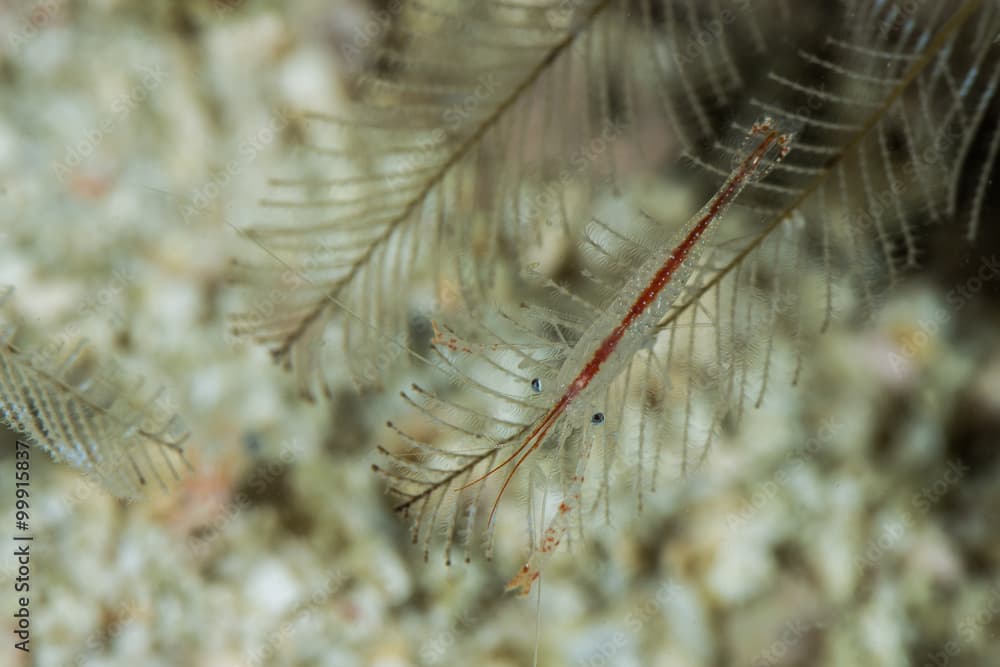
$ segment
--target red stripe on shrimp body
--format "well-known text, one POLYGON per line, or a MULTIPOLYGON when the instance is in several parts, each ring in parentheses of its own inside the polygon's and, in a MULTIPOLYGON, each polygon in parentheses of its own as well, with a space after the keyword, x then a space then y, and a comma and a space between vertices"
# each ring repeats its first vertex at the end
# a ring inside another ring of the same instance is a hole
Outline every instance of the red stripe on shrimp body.
POLYGON ((561 400, 552 410, 561 412, 570 401, 586 388, 599 371, 601 366, 615 350, 629 328, 655 300, 672 278, 701 237, 749 176, 757 167, 773 143, 779 140, 778 132, 771 130, 757 148, 746 158, 738 171, 712 201, 708 210, 671 254, 633 304, 622 320, 604 340, 586 365, 569 387, 563 397, 566 401, 561 400))

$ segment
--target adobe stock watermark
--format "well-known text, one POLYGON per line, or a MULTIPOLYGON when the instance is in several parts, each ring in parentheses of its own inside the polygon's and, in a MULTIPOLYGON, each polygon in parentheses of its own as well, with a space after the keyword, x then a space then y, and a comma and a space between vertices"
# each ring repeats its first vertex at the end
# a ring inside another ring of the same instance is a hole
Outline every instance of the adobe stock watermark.
POLYGON ((837 417, 831 417, 824 420, 815 434, 800 447, 794 448, 786 453, 780 466, 770 478, 758 484, 752 494, 744 500, 739 510, 728 515, 726 519, 726 525, 729 530, 739 529, 751 520, 754 515, 777 495, 781 487, 789 481, 792 471, 802 465, 822 448, 831 443, 844 425, 837 417))
MULTIPOLYGON (((89 292, 80 299, 74 315, 66 325, 57 333, 47 336, 44 344, 31 352, 28 358, 32 364, 50 364, 55 357, 72 342, 80 340, 82 325, 92 318, 98 318, 114 327, 126 327, 127 321, 122 313, 111 310, 111 305, 138 279, 138 275, 128 264, 113 268, 110 279, 100 288, 89 292)), ((14 325, 19 328, 23 323, 19 320, 14 325)))
MULTIPOLYGON (((386 173, 384 179, 388 188, 401 188, 407 186, 406 176, 411 172, 434 166, 434 158, 441 148, 445 146, 450 137, 457 136, 466 128, 478 109, 482 108, 485 102, 495 98, 500 82, 496 74, 491 72, 478 79, 475 85, 460 99, 446 108, 441 113, 441 124, 431 132, 420 137, 414 150, 401 159, 403 169, 386 173)), ((374 80, 373 85, 378 86, 378 81, 374 80)))
POLYGON ((433 637, 423 642, 420 649, 420 662, 429 665, 435 665, 440 664, 457 643, 460 634, 467 633, 483 619, 472 609, 485 607, 487 600, 483 599, 475 602, 453 617, 447 628, 433 637))
MULTIPOLYGON (((573 179, 584 173, 590 164, 608 151, 614 150, 613 143, 627 130, 627 123, 605 120, 600 131, 579 147, 570 155, 566 165, 555 178, 548 181, 539 193, 534 196, 527 208, 528 219, 537 219, 543 215, 543 211, 552 210, 563 196, 564 190, 573 179)), ((553 226, 552 218, 545 216, 545 226, 553 226)))
POLYGON ((228 161, 218 173, 197 188, 187 201, 181 211, 182 218, 185 224, 190 224, 193 219, 206 211, 219 196, 232 179, 241 174, 258 156, 260 152, 275 141, 290 123, 287 112, 282 111, 273 115, 251 136, 244 139, 240 143, 237 150, 238 155, 228 161))
POLYGON ((697 25, 697 29, 692 30, 687 39, 687 44, 683 51, 678 51, 677 57, 682 64, 690 64, 700 59, 703 51, 712 44, 722 40, 727 26, 732 25, 737 19, 736 11, 746 12, 750 6, 750 0, 737 0, 733 8, 726 7, 719 12, 717 17, 702 21, 697 25))
POLYGON ((42 0, 34 4, 29 14, 23 18, 18 27, 8 32, 7 39, 11 52, 15 53, 34 38, 57 18, 63 15, 68 2, 67 0, 42 0))
POLYGON ((250 490, 237 492, 225 503, 212 521, 196 536, 191 536, 186 543, 188 550, 196 557, 202 557, 206 555, 211 544, 224 534, 233 521, 244 511, 250 507, 251 501, 250 494, 261 494, 278 479, 282 474, 302 453, 302 446, 296 439, 283 444, 276 462, 270 461, 255 472, 245 485, 250 490))
POLYGON ((902 30, 913 21, 918 10, 924 4, 926 0, 904 0, 892 3, 892 11, 878 23, 878 31, 883 38, 895 31, 902 30))
POLYGON ((822 611, 810 619, 807 615, 800 615, 792 618, 789 622, 785 623, 774 639, 761 651, 750 665, 750 667, 781 667, 791 664, 799 664, 789 660, 791 653, 810 635, 817 632, 830 632, 836 628, 849 626, 857 623, 858 617, 856 608, 851 604, 835 606, 822 611))
POLYGON ((912 359, 931 343, 932 339, 988 284, 1000 278, 1000 257, 992 255, 981 259, 975 274, 962 283, 947 292, 945 300, 949 307, 937 307, 933 313, 918 320, 916 328, 901 341, 898 351, 888 353, 891 370, 899 377, 907 373, 908 360, 912 359))
POLYGON ((114 642, 129 626, 133 624, 144 615, 144 608, 135 600, 120 603, 110 615, 111 621, 104 625, 97 631, 91 633, 85 641, 81 650, 70 660, 63 663, 62 667, 80 667, 101 662, 98 658, 99 654, 114 642))
POLYGON ((159 87, 166 78, 167 72, 161 65, 139 67, 140 82, 125 93, 114 99, 111 105, 111 114, 107 116, 83 138, 76 143, 67 147, 63 159, 52 165, 56 175, 61 182, 65 182, 72 172, 94 153, 100 145, 124 119, 128 117, 137 106, 145 101, 155 89, 159 87))
MULTIPOLYGON (((402 12, 406 4, 403 0, 389 0, 376 10, 369 12, 365 20, 354 24, 351 30, 350 39, 339 48, 340 54, 349 65, 357 70, 362 69, 366 55, 373 53, 373 48, 380 44, 402 12)), ((437 33, 452 39, 470 32, 472 23, 462 19, 460 15, 437 11, 434 15, 437 33)), ((419 66, 409 59, 400 59, 393 64, 400 71, 419 66)), ((374 78, 362 77, 370 82, 375 82, 374 78)))
POLYGON ((786 656, 807 636, 813 632, 824 628, 827 624, 822 620, 818 622, 810 622, 800 618, 796 618, 783 626, 778 635, 758 656, 752 663, 752 667, 776 667, 785 664, 786 656))
MULTIPOLYGON (((90 468, 80 470, 74 487, 63 495, 60 501, 65 511, 71 511, 77 504, 86 502, 95 495, 108 495, 104 479, 129 475, 133 472, 135 463, 127 451, 116 453, 114 457, 102 463, 99 468, 90 468)), ((136 501, 134 495, 119 499, 124 504, 128 505, 136 501)))
POLYGON ((960 461, 948 461, 944 470, 932 484, 913 494, 910 498, 910 508, 904 511, 901 519, 890 524, 874 539, 869 542, 858 557, 854 559, 854 571, 859 577, 879 562, 887 553, 898 545, 909 531, 915 526, 917 517, 925 514, 944 497, 946 493, 961 481, 969 472, 969 467, 960 461))
MULTIPOLYGON (((236 346, 242 344, 245 339, 252 339, 255 332, 268 326, 271 321, 279 312, 283 304, 289 300, 289 296, 302 289, 318 288, 322 278, 312 279, 338 255, 338 248, 330 244, 326 238, 320 238, 311 243, 308 251, 287 261, 285 268, 276 284, 269 289, 262 288, 254 293, 254 302, 246 306, 241 313, 223 333, 227 345, 236 346)), ((317 309, 324 307, 325 296, 318 296, 317 309)))
POLYGON ((328 575, 321 585, 315 588, 308 597, 302 597, 290 615, 292 619, 283 623, 273 632, 268 635, 260 646, 246 654, 246 666, 251 667, 276 664, 275 659, 282 646, 286 644, 302 626, 311 622, 316 608, 325 604, 344 587, 348 580, 347 574, 341 568, 335 568, 329 571, 328 575))
POLYGON ((1000 614, 1000 584, 994 584, 989 590, 989 596, 984 606, 976 613, 967 615, 960 620, 957 626, 957 637, 953 637, 947 641, 943 647, 930 653, 917 667, 946 667, 951 664, 952 660, 961 653, 962 643, 973 644, 977 638, 1000 614))
POLYGON ((247 0, 215 0, 213 3, 215 10, 216 18, 221 18, 226 15, 245 6, 247 4, 247 0))
POLYGON ((655 593, 641 604, 631 610, 625 617, 625 629, 615 631, 608 640, 601 643, 583 659, 575 663, 581 667, 604 667, 617 664, 616 656, 627 644, 629 635, 637 635, 650 620, 660 614, 669 601, 681 591, 680 585, 672 580, 667 580, 658 587, 655 593))
POLYGON ((391 0, 380 9, 371 13, 365 22, 354 25, 351 42, 340 49, 343 57, 353 65, 358 66, 363 60, 363 52, 383 37, 389 30, 395 17, 399 15, 403 6, 403 0, 391 0))
MULTIPOLYGON (((947 164, 953 150, 962 144, 966 136, 965 124, 955 121, 953 117, 957 112, 954 108, 945 119, 938 124, 938 129, 932 138, 913 150, 913 159, 905 160, 901 170, 901 177, 890 173, 888 185, 879 192, 868 194, 863 202, 852 208, 845 208, 841 214, 841 221, 866 238, 871 237, 881 224, 885 224, 886 219, 896 215, 900 195, 914 184, 929 192, 934 178, 933 170, 947 164)), ((926 201, 932 219, 936 220, 941 216, 932 197, 926 201)))

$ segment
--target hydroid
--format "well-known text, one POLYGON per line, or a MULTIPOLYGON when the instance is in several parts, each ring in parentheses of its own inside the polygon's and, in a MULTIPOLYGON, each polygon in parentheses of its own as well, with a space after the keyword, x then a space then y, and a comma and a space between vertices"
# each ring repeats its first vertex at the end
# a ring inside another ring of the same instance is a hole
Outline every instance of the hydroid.
POLYGON ((267 260, 238 263, 234 278, 253 289, 248 312, 234 319, 234 330, 267 346, 277 361, 294 368, 303 394, 326 388, 324 337, 334 323, 341 323, 344 356, 359 383, 376 384, 382 368, 370 369, 380 350, 368 334, 372 326, 392 337, 405 336, 411 317, 407 296, 420 287, 456 284, 465 308, 480 303, 501 266, 517 266, 551 225, 571 235, 579 232, 580 201, 660 163, 715 136, 719 126, 718 111, 740 97, 745 77, 733 52, 764 47, 749 25, 756 19, 739 0, 714 2, 707 10, 663 0, 556 3, 483 0, 471 3, 439 2, 403 3, 386 40, 369 54, 376 69, 362 72, 354 86, 355 102, 337 113, 307 113, 297 122, 310 138, 308 149, 320 159, 302 176, 276 178, 263 205, 270 218, 247 232, 309 279, 294 279, 267 260), (712 27, 712 41, 692 51, 679 39, 689 22, 712 27), (359 318, 343 318, 334 303, 345 303, 359 318))
MULTIPOLYGON (((779 371, 786 381, 798 382, 807 344, 836 318, 872 311, 883 292, 920 263, 926 226, 937 222, 958 236, 975 232, 965 208, 954 204, 954 193, 972 184, 975 203, 994 165, 967 161, 968 149, 977 136, 992 136, 996 123, 995 94, 1000 58, 990 38, 1000 24, 996 6, 973 1, 924 8, 890 30, 878 29, 894 16, 892 7, 863 2, 849 3, 841 24, 817 44, 802 44, 793 60, 775 62, 768 79, 739 101, 736 126, 747 131, 746 114, 763 112, 798 128, 794 152, 761 182, 747 182, 741 203, 747 210, 718 243, 699 245, 702 257, 688 265, 690 274, 672 284, 654 322, 640 326, 630 321, 622 333, 642 331, 641 342, 627 346, 608 383, 553 412, 584 365, 633 302, 624 297, 629 280, 598 279, 595 291, 606 295, 593 303, 554 283, 555 305, 507 315, 515 330, 537 335, 536 348, 523 348, 485 323, 469 325, 470 337, 492 342, 448 348, 445 355, 448 376, 461 387, 453 400, 420 389, 407 398, 432 420, 443 405, 453 419, 438 421, 452 446, 442 449, 401 432, 407 446, 383 471, 414 520, 414 538, 428 545, 436 522, 442 519, 449 546, 458 534, 467 539, 488 482, 493 500, 506 484, 489 473, 522 463, 532 451, 550 449, 565 509, 551 520, 551 529, 512 585, 525 591, 574 518, 583 527, 581 507, 607 509, 612 470, 626 468, 641 505, 643 490, 655 489, 665 443, 677 452, 682 471, 693 461, 688 451, 706 453, 722 424, 736 424, 747 409, 761 406, 779 371), (470 371, 446 354, 473 351, 470 371), (461 435, 475 437, 481 448, 454 447, 461 435), (604 317, 601 335, 588 338, 588 326, 604 317), (530 396, 539 378, 542 400, 530 396), (479 393, 476 407, 459 403, 479 393), (597 456, 596 474, 584 474, 597 456)), ((629 267, 642 266, 652 248, 665 262, 664 221, 653 231, 654 243, 619 220, 599 220, 588 227, 582 247, 597 266, 630 276, 629 267)), ((690 161, 724 183, 733 166, 732 147, 691 152, 690 161)))
POLYGON ((183 445, 189 434, 180 417, 164 406, 162 391, 146 387, 143 379, 129 380, 113 365, 96 365, 93 353, 84 340, 70 346, 54 341, 33 351, 27 351, 19 340, 19 331, 10 303, 13 288, 7 287, 0 294, 0 305, 6 316, 0 323, 0 417, 9 426, 49 453, 57 461, 64 462, 93 477, 108 490, 123 498, 135 498, 148 492, 153 484, 164 490, 190 466, 184 455, 183 445))

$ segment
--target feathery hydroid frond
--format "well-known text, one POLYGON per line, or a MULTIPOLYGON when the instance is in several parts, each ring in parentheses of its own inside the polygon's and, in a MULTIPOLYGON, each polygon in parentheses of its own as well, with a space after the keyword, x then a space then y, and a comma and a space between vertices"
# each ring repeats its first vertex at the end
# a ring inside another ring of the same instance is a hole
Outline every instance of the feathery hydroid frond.
MULTIPOLYGON (((17 341, 20 329, 10 317, 0 323, 0 419, 50 454, 55 460, 64 462, 93 477, 106 488, 120 497, 133 498, 148 492, 150 482, 164 489, 188 466, 182 446, 189 434, 179 416, 163 408, 161 391, 150 392, 141 381, 129 382, 112 365, 96 368, 92 353, 83 340, 70 348, 55 340, 33 352, 25 351, 17 341)), ((0 308, 8 310, 12 288, 6 287, 0 295, 0 308)))
MULTIPOLYGON (((605 403, 601 420, 617 415, 618 430, 595 450, 593 437, 579 438, 587 423, 577 419, 578 429, 560 429, 546 443, 570 452, 571 466, 562 465, 564 511, 554 518, 549 535, 558 543, 578 508, 604 500, 611 473, 623 460, 641 501, 644 486, 654 486, 666 442, 678 451, 682 469, 691 459, 689 449, 706 451, 721 423, 736 422, 746 409, 760 405, 778 372, 796 382, 808 338, 826 328, 834 315, 874 307, 882 289, 920 261, 923 229, 934 222, 951 229, 955 235, 974 235, 995 153, 996 88, 1000 55, 991 40, 1000 24, 997 8, 979 1, 925 7, 901 22, 890 5, 848 2, 843 29, 830 35, 820 49, 804 44, 796 63, 780 62, 770 76, 770 86, 760 86, 736 118, 764 112, 801 127, 794 152, 765 182, 750 184, 744 202, 752 215, 728 226, 728 242, 717 244, 682 287, 645 347, 639 346, 618 368, 618 376, 586 410, 605 403), (967 169, 967 154, 978 137, 986 138, 990 158, 973 173, 967 169), (585 503, 584 470, 593 451, 602 457, 594 489, 585 503), (779 338, 792 340, 791 359, 780 347, 779 338), (695 334, 707 324, 712 335, 695 334), (819 282, 800 278, 821 275, 819 282)), ((641 264, 646 250, 673 247, 629 237, 630 232, 599 221, 588 230, 583 243, 595 250, 597 266, 614 271, 641 264)), ((602 318, 608 303, 591 310, 551 317, 550 338, 567 347, 562 359, 571 357, 573 324, 602 318)), ((489 464, 484 457, 462 471, 474 480, 528 430, 494 442, 489 464)), ((721 145, 721 159, 695 153, 692 161, 712 173, 728 173, 727 147, 721 145)), ((527 590, 547 549, 538 548, 513 586, 527 590)), ((440 480, 419 477, 419 467, 404 478, 437 490, 440 480)), ((433 491, 410 494, 407 503, 428 503, 433 491)), ((495 383, 476 379, 477 390, 489 392, 495 383)), ((544 409, 519 423, 526 430, 544 409)), ((426 525, 427 514, 421 510, 416 525, 426 525)), ((548 366, 535 364, 539 378, 548 366)))
MULTIPOLYGON (((987 108, 993 107, 992 122, 996 123, 996 87, 1000 70, 1000 50, 989 42, 1000 22, 997 7, 972 0, 949 12, 941 5, 934 7, 923 26, 911 20, 896 30, 877 35, 866 25, 884 25, 892 18, 878 13, 860 12, 868 23, 855 22, 851 39, 828 37, 823 55, 802 50, 802 62, 825 73, 822 86, 800 84, 776 73, 772 75, 780 105, 754 97, 750 106, 803 124, 795 155, 778 168, 779 182, 757 187, 757 209, 766 213, 736 255, 664 323, 664 327, 726 280, 738 284, 741 271, 745 282, 753 262, 773 266, 766 243, 785 245, 785 258, 820 264, 826 277, 823 294, 810 302, 794 291, 765 290, 764 297, 794 320, 802 307, 822 304, 824 329, 834 311, 837 285, 853 279, 855 293, 869 309, 877 300, 879 291, 920 262, 922 231, 933 222, 950 227, 954 235, 973 234, 981 211, 956 203, 956 192, 968 190, 967 182, 976 185, 971 201, 982 200, 982 188, 994 166, 991 161, 980 165, 977 172, 966 170, 966 153, 973 140, 997 129, 981 127, 987 108)), ((722 168, 701 163, 715 172, 722 168)))
POLYGON ((713 2, 708 8, 665 0, 573 2, 434 2, 404 3, 394 23, 393 39, 372 55, 379 69, 361 76, 357 103, 341 115, 309 114, 305 120, 312 133, 325 137, 311 149, 322 157, 323 176, 277 179, 264 207, 284 220, 257 226, 249 233, 308 278, 287 273, 264 260, 237 266, 236 279, 263 289, 247 313, 234 321, 234 330, 267 346, 277 360, 295 367, 306 395, 322 377, 322 337, 337 314, 334 302, 346 303, 358 317, 343 319, 343 339, 356 379, 376 381, 380 342, 369 336, 372 326, 392 338, 407 330, 407 297, 422 281, 441 294, 445 284, 457 284, 467 306, 476 302, 500 264, 519 265, 525 249, 537 243, 546 225, 572 230, 596 187, 620 184, 624 174, 648 168, 715 134, 719 111, 740 96, 744 78, 733 52, 763 47, 745 24, 753 18, 741 0, 713 2), (680 37, 693 25, 710 36, 707 45, 680 37))

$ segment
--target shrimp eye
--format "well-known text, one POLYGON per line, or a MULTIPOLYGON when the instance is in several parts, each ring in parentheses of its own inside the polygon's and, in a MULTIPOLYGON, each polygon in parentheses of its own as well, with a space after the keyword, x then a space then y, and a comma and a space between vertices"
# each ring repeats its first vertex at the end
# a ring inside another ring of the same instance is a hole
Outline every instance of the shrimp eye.
POLYGON ((530 386, 534 392, 539 393, 542 391, 542 384, 540 378, 535 378, 531 380, 530 386))
POLYGON ((598 412, 593 415, 591 419, 592 424, 598 425, 603 424, 605 420, 605 416, 602 412, 598 412))

